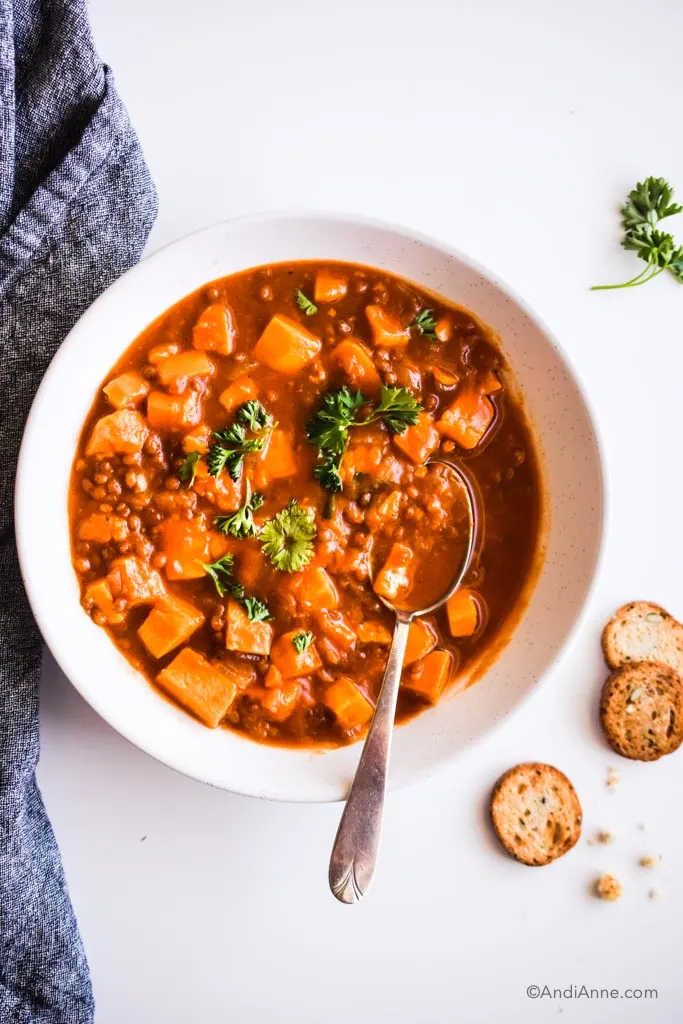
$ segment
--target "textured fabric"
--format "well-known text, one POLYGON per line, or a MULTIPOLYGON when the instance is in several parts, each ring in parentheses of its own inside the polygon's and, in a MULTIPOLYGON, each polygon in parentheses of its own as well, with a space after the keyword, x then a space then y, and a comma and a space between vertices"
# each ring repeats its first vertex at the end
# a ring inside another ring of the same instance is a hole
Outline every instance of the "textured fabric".
POLYGON ((12 521, 13 486, 20 439, 32 398, 47 366, 65 334, 96 296, 139 257, 156 213, 156 197, 135 136, 106 69, 100 63, 93 48, 83 0, 0 0, 0 443, 3 455, 0 469, 0 1024, 81 1024, 93 1020, 93 1001, 86 960, 66 889, 59 855, 34 777, 39 750, 38 701, 41 641, 28 607, 18 571, 12 521))

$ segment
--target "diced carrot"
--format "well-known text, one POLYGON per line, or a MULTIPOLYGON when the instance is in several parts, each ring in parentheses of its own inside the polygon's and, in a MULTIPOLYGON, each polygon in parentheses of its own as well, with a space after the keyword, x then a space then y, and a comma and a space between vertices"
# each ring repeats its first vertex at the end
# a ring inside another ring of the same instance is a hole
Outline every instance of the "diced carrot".
POLYGON ((457 591, 448 599, 446 606, 449 628, 452 636, 462 638, 471 636, 476 632, 479 622, 480 615, 477 600, 474 594, 471 590, 464 588, 457 591))
POLYGON ((336 586, 324 568, 319 567, 309 567, 293 575, 290 582, 290 590, 294 595, 300 610, 304 612, 336 609, 339 604, 339 596, 336 586))
POLYGON ((384 307, 376 305, 368 305, 365 311, 372 330, 373 344, 379 348, 394 348, 406 345, 410 339, 410 328, 404 328, 399 320, 388 312, 384 307))
POLYGON ((477 446, 493 421, 495 410, 488 397, 480 391, 468 385, 459 392, 454 403, 446 410, 437 424, 439 430, 457 442, 461 447, 470 450, 477 446))
POLYGON ((206 424, 200 424, 184 436, 182 444, 185 453, 197 452, 201 454, 205 454, 210 446, 211 442, 211 428, 206 424))
POLYGON ((253 351, 253 357, 283 375, 294 376, 317 356, 321 348, 321 340, 300 324, 278 313, 269 321, 253 351))
POLYGON ((124 622, 125 614, 115 608, 113 595, 107 578, 102 578, 88 584, 85 589, 82 600, 83 607, 89 612, 95 607, 105 617, 108 625, 118 625, 124 622))
POLYGON ((196 493, 207 498, 220 510, 225 512, 234 511, 240 507, 242 503, 243 482, 241 477, 239 481, 233 481, 229 474, 224 471, 217 477, 211 476, 205 461, 200 459, 195 468, 195 476, 194 489, 196 493))
POLYGON ((290 477, 296 474, 299 468, 295 452, 289 435, 285 430, 275 429, 271 433, 261 454, 253 460, 254 478, 254 485, 257 490, 265 490, 273 481, 290 477))
POLYGON ((395 445, 416 464, 421 464, 425 462, 440 444, 440 436, 434 425, 432 417, 424 410, 419 415, 415 425, 406 429, 404 433, 394 435, 393 440, 395 445))
POLYGON ((370 393, 379 390, 382 382, 371 355, 367 348, 359 341, 355 339, 346 339, 337 344, 330 354, 330 364, 339 367, 351 384, 370 393))
POLYGON ((157 681, 162 688, 209 727, 216 728, 229 709, 238 691, 235 681, 224 671, 191 648, 185 647, 173 660, 169 665, 158 674, 157 681))
POLYGON ((367 723, 372 716, 374 709, 372 704, 353 681, 347 677, 341 677, 325 691, 323 702, 334 712, 341 727, 348 730, 360 727, 367 723))
POLYGON ((169 580, 197 579, 206 575, 201 563, 209 561, 210 547, 209 549, 210 537, 201 520, 196 518, 191 520, 180 519, 174 520, 167 520, 161 525, 162 549, 166 557, 165 572, 169 580))
POLYGON ((391 644, 392 638, 392 634, 382 623, 374 621, 367 621, 360 624, 357 628, 357 633, 359 641, 363 643, 373 643, 383 645, 387 645, 391 644))
POLYGON ((267 656, 270 652, 273 639, 273 627, 267 621, 251 621, 243 607, 237 601, 230 599, 227 604, 226 625, 226 648, 237 652, 267 656))
POLYGON ((493 394, 502 390, 503 385, 498 375, 492 369, 487 369, 479 381, 479 385, 484 394, 489 395, 493 394))
POLYGON ((292 642, 301 630, 295 629, 280 636, 273 645, 270 653, 271 661, 279 671, 284 679, 300 677, 312 674, 321 667, 321 662, 314 643, 310 644, 302 653, 298 652, 292 642))
POLYGON ((151 364, 156 365, 170 356, 177 354, 180 350, 181 346, 175 342, 168 342, 157 345, 150 349, 147 355, 147 359, 151 364))
POLYGON ((354 647, 356 642, 356 634, 341 611, 319 610, 316 617, 320 630, 327 636, 340 648, 344 651, 348 651, 354 647))
POLYGON ((205 352, 190 350, 171 356, 160 363, 157 373, 158 379, 162 386, 167 387, 176 392, 184 391, 190 379, 211 377, 215 371, 214 365, 205 352))
POLYGON ((111 562, 107 578, 112 595, 115 599, 119 597, 125 599, 129 607, 151 603, 165 594, 165 586, 158 572, 151 568, 149 564, 133 554, 116 558, 111 562))
POLYGON ((138 630, 138 635, 151 655, 157 659, 163 657, 176 647, 188 640, 204 621, 204 615, 195 606, 172 595, 158 599, 145 620, 138 630))
POLYGON ((148 425, 138 411, 127 409, 122 409, 99 418, 94 426, 86 450, 86 455, 100 455, 131 454, 141 450, 149 434, 148 425))
POLYGON ((78 529, 78 536, 80 540, 104 544, 114 541, 119 542, 124 540, 128 534, 128 526, 125 519, 111 514, 101 513, 94 513, 81 522, 78 529))
POLYGON ((330 270, 323 269, 317 273, 315 281, 314 292, 314 299, 315 303, 333 303, 340 300, 346 296, 348 288, 348 281, 346 277, 334 272, 330 270))
POLYGON ((453 387, 458 383, 460 378, 454 373, 436 365, 430 367, 433 376, 437 383, 444 387, 453 387))
POLYGON ((421 619, 416 619, 410 624, 403 666, 407 666, 424 657, 435 648, 438 638, 436 631, 430 624, 421 619))
POLYGON ((191 389, 180 395, 173 395, 158 391, 151 392, 148 397, 147 404, 147 416, 149 424, 153 430, 164 432, 185 431, 199 423, 201 419, 201 397, 199 393, 191 389))
POLYGON ((282 685, 283 679, 282 675, 275 665, 270 664, 264 677, 264 686, 267 688, 277 688, 282 685))
POLYGON ((251 378, 245 375, 233 381, 219 396, 219 400, 224 407, 228 412, 232 412, 245 402, 256 399, 258 394, 258 388, 251 378))
POLYGON ((118 409, 133 407, 141 403, 149 391, 149 383, 138 373, 134 371, 129 371, 118 376, 111 381, 103 389, 104 393, 111 404, 118 409))
POLYGON ((417 693, 430 703, 436 703, 441 695, 451 675, 452 657, 447 651, 436 650, 426 656, 415 664, 410 672, 402 679, 402 684, 417 693))
POLYGON ((391 603, 396 603, 405 599, 414 586, 415 560, 414 552, 405 544, 399 542, 393 545, 382 568, 377 574, 373 584, 373 588, 377 594, 391 603))
POLYGON ((398 520, 403 502, 403 493, 397 489, 388 493, 377 495, 368 509, 366 516, 366 523, 373 532, 378 530, 388 523, 398 520))
POLYGON ((282 687, 268 689, 260 704, 272 720, 279 722, 286 720, 295 710, 302 692, 300 684, 295 680, 282 683, 282 687))
POLYGON ((221 303, 213 303, 204 310, 195 324, 193 330, 193 345, 196 349, 213 351, 219 354, 228 355, 233 351, 236 335, 233 313, 229 307, 221 303))

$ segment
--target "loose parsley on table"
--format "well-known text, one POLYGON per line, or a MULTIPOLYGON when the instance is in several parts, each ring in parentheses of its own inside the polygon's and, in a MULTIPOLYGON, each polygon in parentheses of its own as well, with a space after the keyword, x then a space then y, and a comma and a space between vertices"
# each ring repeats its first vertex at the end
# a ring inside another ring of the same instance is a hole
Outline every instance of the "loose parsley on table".
POLYGON ((296 288, 295 293, 296 303, 299 309, 308 316, 314 316, 318 311, 318 307, 300 290, 296 288))
POLYGON ((264 501, 263 495, 257 492, 251 495, 251 484, 247 479, 245 502, 238 510, 231 514, 214 517, 214 526, 225 536, 229 535, 239 539, 244 539, 257 536, 258 530, 252 514, 261 507, 264 501))
POLYGON ((304 568, 310 561, 313 555, 313 540, 317 533, 313 510, 300 507, 296 499, 292 499, 290 503, 261 527, 259 538, 264 554, 275 568, 287 572, 297 572, 304 568))
POLYGON ((264 450, 265 436, 247 437, 247 429, 258 435, 273 429, 274 425, 271 417, 258 401, 249 401, 240 406, 236 414, 235 421, 230 428, 213 432, 217 440, 210 448, 207 457, 207 464, 210 475, 216 477, 225 469, 234 481, 239 480, 242 471, 244 455, 264 450))
POLYGON ((434 341, 438 340, 436 333, 436 320, 431 309, 425 307, 410 325, 410 328, 418 331, 427 338, 434 341))
POLYGON ((189 487, 192 488, 196 474, 197 465, 201 457, 200 453, 195 451, 188 453, 178 471, 178 476, 181 481, 185 482, 189 482, 189 487))
POLYGON ((314 635, 310 632, 305 632, 301 631, 292 638, 292 644, 298 654, 303 654, 308 648, 314 640, 314 635))
POLYGON ((637 286, 646 283, 667 269, 679 282, 683 284, 683 246, 677 245, 672 235, 659 229, 660 221, 683 212, 683 206, 673 201, 673 188, 664 178, 648 177, 645 181, 637 183, 636 187, 629 193, 627 201, 621 210, 624 235, 621 245, 626 249, 635 252, 646 264, 646 268, 633 278, 620 284, 593 286, 591 290, 610 290, 637 286))

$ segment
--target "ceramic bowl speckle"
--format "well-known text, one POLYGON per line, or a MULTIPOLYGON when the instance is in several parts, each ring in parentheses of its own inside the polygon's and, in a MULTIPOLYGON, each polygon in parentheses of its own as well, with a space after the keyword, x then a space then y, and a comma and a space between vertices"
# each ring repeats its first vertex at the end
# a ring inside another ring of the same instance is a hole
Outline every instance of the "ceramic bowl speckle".
POLYGON ((55 658, 84 698, 118 731, 157 759, 192 777, 229 790, 271 799, 325 801, 344 798, 361 748, 357 745, 320 754, 258 745, 229 730, 208 730, 160 696, 128 663, 80 607, 77 580, 70 561, 67 496, 71 463, 81 427, 101 380, 138 333, 168 307, 209 280, 261 264, 300 259, 338 259, 386 268, 468 307, 501 335, 503 348, 513 368, 541 448, 550 507, 545 560, 530 601, 509 643, 477 684, 446 699, 396 731, 390 779, 395 787, 431 774, 485 735, 528 695, 556 661, 578 622, 597 569, 603 530, 603 481, 599 443, 580 385, 555 340, 530 310, 490 273, 453 249, 404 229, 346 216, 286 213, 261 215, 217 225, 186 238, 149 257, 107 290, 75 325, 50 367, 36 397, 23 440, 16 489, 16 527, 23 576, 36 619, 55 658))

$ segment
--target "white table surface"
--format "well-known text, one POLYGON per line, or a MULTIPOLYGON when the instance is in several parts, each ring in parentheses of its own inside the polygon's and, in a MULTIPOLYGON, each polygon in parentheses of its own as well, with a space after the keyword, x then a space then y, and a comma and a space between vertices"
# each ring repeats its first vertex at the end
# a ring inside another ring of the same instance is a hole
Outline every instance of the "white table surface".
POLYGON ((639 264, 618 247, 618 206, 631 185, 646 174, 665 175, 683 190, 680 54, 683 8, 678 0, 575 0, 571 3, 494 0, 352 0, 335 5, 305 0, 92 0, 92 21, 102 57, 112 65, 159 189, 160 211, 150 250, 209 222, 264 208, 307 207, 355 211, 404 223, 443 238, 496 269, 546 318, 571 354, 595 403, 606 442, 612 510, 606 557, 588 621, 576 648, 517 717, 436 780, 390 797, 380 867, 369 899, 355 909, 338 905, 326 890, 327 859, 340 808, 260 803, 203 787, 156 763, 119 737, 90 710, 48 658, 44 675, 40 780, 61 848, 93 975, 100 1024, 259 1024, 271 1021, 430 1024, 550 1021, 672 1023, 683 1017, 681 754, 648 766, 620 760, 608 751, 596 725, 596 700, 605 672, 598 649, 599 627, 617 604, 631 598, 652 598, 683 616, 681 381, 683 377, 683 288, 664 276, 641 290, 592 295, 588 284, 628 278, 639 264), (485 807, 491 785, 501 771, 521 759, 546 759, 568 772, 585 809, 585 837, 571 854, 547 869, 529 870, 504 857, 486 828, 485 807), (657 989, 658 999, 527 998, 527 985, 657 989), (619 903, 605 904, 588 894, 591 881, 603 870, 614 870, 625 888, 619 903), (606 827, 618 835, 613 846, 589 846, 586 837, 606 827), (605 788, 607 767, 618 762, 622 780, 614 793, 605 788), (640 854, 664 855, 656 873, 637 866, 640 854), (647 899, 652 885, 662 889, 659 901, 647 899))

